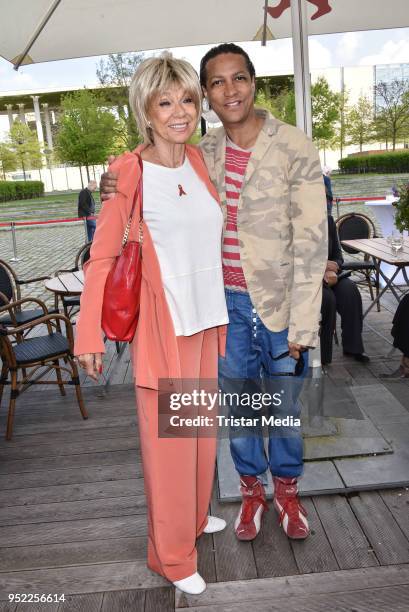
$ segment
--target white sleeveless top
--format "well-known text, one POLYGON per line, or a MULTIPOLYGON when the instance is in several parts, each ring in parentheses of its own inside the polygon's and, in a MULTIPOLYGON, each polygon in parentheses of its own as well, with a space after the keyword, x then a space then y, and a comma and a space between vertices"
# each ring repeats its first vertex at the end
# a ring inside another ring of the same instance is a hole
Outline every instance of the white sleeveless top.
POLYGON ((219 205, 209 192, 205 184, 195 172, 186 156, 183 165, 177 168, 170 168, 143 161, 143 215, 150 232, 159 262, 164 289, 174 326, 176 336, 188 336, 209 328, 228 323, 228 317, 225 300, 222 268, 221 247, 223 216, 219 205))

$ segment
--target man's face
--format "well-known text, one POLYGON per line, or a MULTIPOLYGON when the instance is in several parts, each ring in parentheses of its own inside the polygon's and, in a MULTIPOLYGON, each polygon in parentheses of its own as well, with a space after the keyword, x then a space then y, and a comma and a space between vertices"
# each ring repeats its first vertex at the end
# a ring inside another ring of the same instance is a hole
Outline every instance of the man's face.
POLYGON ((206 65, 206 84, 205 93, 212 109, 213 109, 225 126, 239 124, 245 122, 253 110, 254 102, 255 82, 250 76, 246 64, 245 58, 238 54, 227 53, 221 54, 210 60, 206 65))
POLYGON ((97 183, 94 181, 90 181, 88 185, 88 189, 91 191, 95 191, 97 187, 97 183))

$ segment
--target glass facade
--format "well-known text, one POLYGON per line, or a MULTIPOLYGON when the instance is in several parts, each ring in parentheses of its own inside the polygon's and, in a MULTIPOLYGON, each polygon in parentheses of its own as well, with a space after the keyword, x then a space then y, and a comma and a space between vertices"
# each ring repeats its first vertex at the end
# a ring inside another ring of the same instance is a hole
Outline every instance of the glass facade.
MULTIPOLYGON (((395 80, 406 81, 409 83, 409 62, 404 64, 398 64, 378 65, 374 66, 374 86, 375 86, 382 82, 389 83, 395 80)), ((374 103, 375 111, 384 105, 382 98, 374 93, 374 103)))

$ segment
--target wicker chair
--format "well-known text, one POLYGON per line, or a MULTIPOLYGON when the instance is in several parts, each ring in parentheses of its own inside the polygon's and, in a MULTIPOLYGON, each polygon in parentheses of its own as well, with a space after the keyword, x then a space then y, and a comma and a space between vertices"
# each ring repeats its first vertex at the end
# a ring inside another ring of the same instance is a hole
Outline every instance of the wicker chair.
MULTIPOLYGON (((0 354, 2 361, 2 367, 0 381, 0 404, 5 384, 11 385, 6 434, 6 439, 10 440, 12 436, 15 406, 17 397, 29 387, 36 384, 45 384, 58 385, 61 395, 65 395, 64 383, 75 385, 76 396, 83 419, 87 419, 88 415, 83 401, 77 366, 73 357, 73 348, 74 342, 71 321, 61 314, 46 314, 46 309, 42 316, 32 321, 16 326, 9 327, 0 323, 0 354), (47 333, 43 335, 22 339, 23 333, 44 323, 47 333), (52 322, 56 325, 65 322, 66 336, 54 329, 52 322), (46 380, 42 377, 52 370, 56 370, 56 380, 46 380), (69 373, 70 379, 63 381, 62 375, 63 371, 69 373), (36 374, 40 368, 46 368, 40 374, 36 374), (64 364, 60 366, 60 359, 64 360, 64 364)), ((11 319, 15 318, 17 310, 25 300, 20 300, 0 307, 0 314, 8 311, 11 319)))
POLYGON ((50 276, 44 276, 23 280, 19 279, 11 266, 3 260, 0 260, 0 307, 12 303, 19 303, 19 306, 10 311, 5 310, 0 317, 0 323, 7 326, 11 325, 15 326, 24 324, 33 321, 46 314, 58 312, 56 310, 48 310, 43 302, 35 298, 21 300, 21 292, 20 287, 28 284, 45 280, 50 276), (40 308, 22 309, 20 304, 25 304, 29 302, 38 305, 40 308))
MULTIPOLYGON (((342 240, 348 240, 376 238, 376 229, 371 219, 365 215, 360 213, 348 213, 338 218, 336 222, 337 229, 342 248, 348 254, 354 255, 360 253, 357 250, 343 244, 342 240)), ((369 255, 365 254, 364 259, 362 260, 351 259, 344 262, 342 269, 350 272, 361 274, 364 278, 360 281, 356 281, 357 284, 364 283, 368 286, 372 301, 374 300, 373 286, 375 286, 376 298, 379 294, 379 276, 375 266, 370 260, 369 255)), ((377 305, 378 313, 380 310, 380 305, 378 301, 377 305)))

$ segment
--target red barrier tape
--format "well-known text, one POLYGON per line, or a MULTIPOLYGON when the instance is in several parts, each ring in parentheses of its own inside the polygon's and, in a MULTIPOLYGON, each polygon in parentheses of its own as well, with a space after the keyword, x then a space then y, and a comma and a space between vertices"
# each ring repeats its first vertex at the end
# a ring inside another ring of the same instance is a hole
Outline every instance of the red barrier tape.
POLYGON ((336 198, 336 201, 341 202, 350 201, 348 202, 359 201, 372 201, 385 200, 385 196, 378 196, 374 197, 365 197, 351 198, 345 197, 347 198, 336 198))
MULTIPOLYGON (((23 226, 40 225, 58 223, 63 223, 80 221, 84 221, 86 217, 75 217, 77 218, 54 219, 42 221, 30 221, 14 222, 14 226, 23 226)), ((0 227, 12 226, 12 223, 10 222, 6 223, 0 223, 0 227)), ((96 220, 98 216, 94 216, 90 217, 87 217, 87 219, 92 220, 96 220)))

